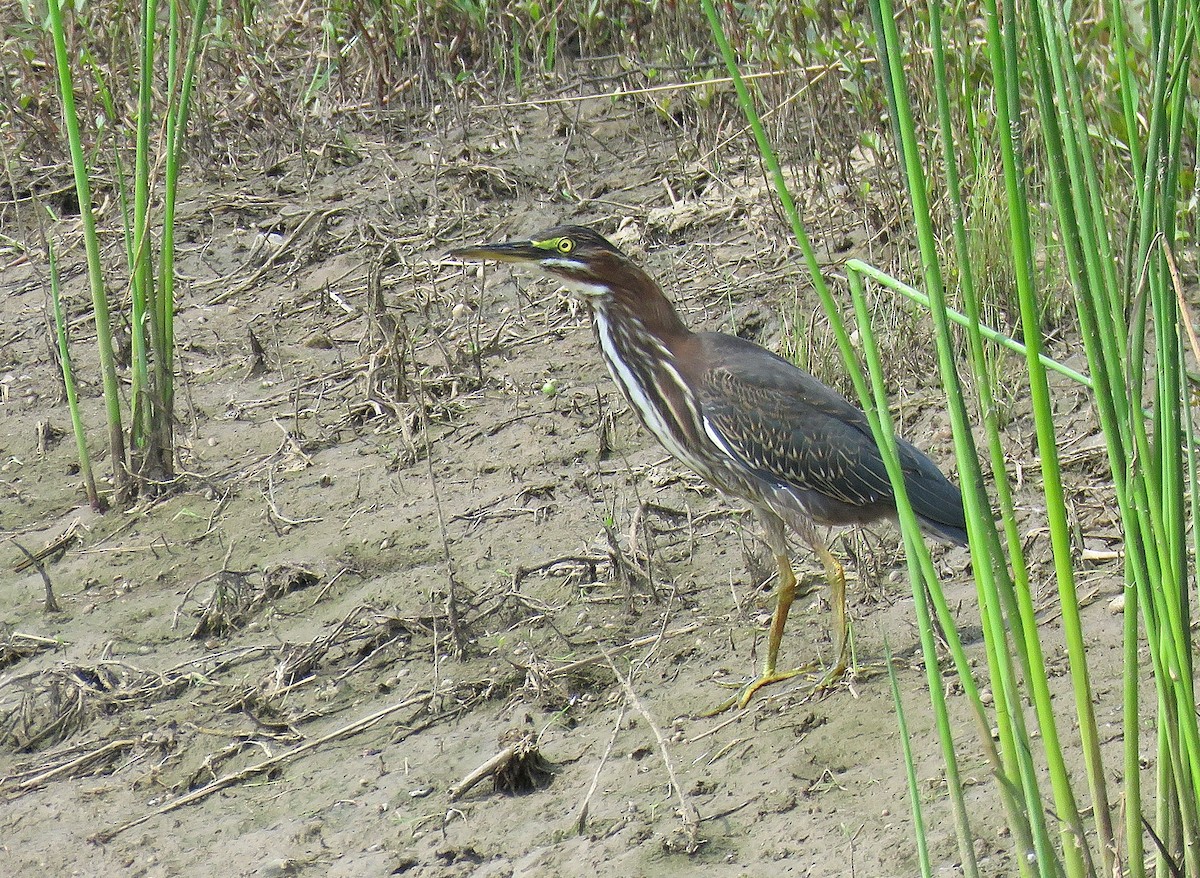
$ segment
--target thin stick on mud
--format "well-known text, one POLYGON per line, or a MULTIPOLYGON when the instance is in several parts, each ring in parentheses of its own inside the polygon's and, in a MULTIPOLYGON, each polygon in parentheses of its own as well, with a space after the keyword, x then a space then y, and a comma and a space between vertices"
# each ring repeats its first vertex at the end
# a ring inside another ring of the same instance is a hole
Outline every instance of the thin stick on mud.
POLYGON ((79 519, 75 519, 60 535, 49 542, 41 549, 34 553, 31 559, 28 551, 16 543, 15 537, 9 537, 26 555, 26 559, 17 563, 13 568, 15 572, 20 573, 42 560, 48 559, 52 562, 56 562, 61 559, 71 545, 76 541, 81 525, 79 519))
POLYGON ((628 699, 621 703, 620 712, 605 750, 601 757, 588 789, 579 805, 576 827, 577 834, 583 834, 586 825, 589 809, 590 801, 598 786, 602 770, 613 750, 626 714, 628 699))
MULTIPOLYGON (((454 646, 455 657, 461 660, 466 654, 466 636, 462 628, 459 610, 458 589, 445 521, 432 462, 432 445, 428 428, 428 413, 424 392, 422 402, 420 413, 420 419, 426 450, 426 464, 436 516, 438 522, 446 571, 448 593, 447 598, 447 614, 454 646)), ((436 654, 437 646, 435 641, 434 648, 436 654)))
POLYGON ((97 833, 88 840, 92 843, 105 844, 120 834, 152 819, 203 799, 215 792, 222 790, 269 771, 309 751, 336 740, 361 732, 390 715, 404 709, 427 703, 433 698, 433 692, 425 692, 380 710, 320 737, 299 745, 270 758, 218 779, 200 788, 164 804, 158 808, 115 828, 97 833))
POLYGON ((625 691, 627 700, 642 716, 653 732, 671 785, 679 799, 681 819, 686 839, 685 851, 690 854, 699 848, 698 834, 700 819, 698 811, 682 788, 675 771, 666 739, 653 717, 640 701, 633 687, 630 679, 622 675, 609 655, 605 653, 610 669, 625 691))
MULTIPOLYGON (((263 262, 247 277, 214 296, 207 303, 210 307, 222 303, 236 295, 251 288, 273 267, 281 262, 285 254, 292 250, 298 240, 317 227, 331 216, 346 209, 341 205, 333 208, 311 210, 297 225, 287 238, 268 252, 263 262)), ((197 283, 198 288, 226 282, 226 278, 215 278, 207 281, 202 280, 197 283)), ((248 258, 242 269, 248 268, 253 260, 248 258)))
POLYGON ((82 769, 105 759, 109 755, 118 753, 137 744, 136 739, 122 739, 108 742, 96 750, 88 752, 59 765, 26 778, 15 784, 13 788, 23 793, 37 788, 61 775, 74 776, 71 772, 82 769))

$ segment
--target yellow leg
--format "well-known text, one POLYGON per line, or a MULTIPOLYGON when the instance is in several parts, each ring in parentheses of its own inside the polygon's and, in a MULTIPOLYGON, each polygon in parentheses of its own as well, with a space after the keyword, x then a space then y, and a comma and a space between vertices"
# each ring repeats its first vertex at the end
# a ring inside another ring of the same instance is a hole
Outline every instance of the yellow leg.
POLYGON ((780 672, 776 668, 779 649, 791 606, 795 598, 797 581, 787 556, 776 554, 780 581, 769 633, 767 655, 762 675, 743 688, 740 693, 704 715, 711 716, 722 712, 736 705, 744 709, 756 692, 763 687, 807 672, 811 668, 803 667, 780 672))
POLYGON ((822 561, 831 590, 831 606, 833 615, 836 656, 834 663, 825 674, 816 687, 819 692, 843 677, 847 666, 849 625, 848 621, 845 577, 842 565, 823 544, 818 544, 817 553, 822 561))
MULTIPOLYGON (((787 555, 776 554, 780 582, 769 633, 767 655, 762 675, 744 687, 738 694, 704 715, 714 716, 736 705, 740 709, 744 709, 757 691, 770 684, 790 679, 814 669, 812 665, 783 671, 777 671, 778 653, 791 606, 795 598, 797 582, 787 555)), ((842 678, 847 666, 849 628, 847 610, 845 574, 841 564, 823 544, 817 543, 816 550, 825 568, 826 577, 830 586, 836 656, 834 663, 815 686, 814 691, 821 692, 842 678)))

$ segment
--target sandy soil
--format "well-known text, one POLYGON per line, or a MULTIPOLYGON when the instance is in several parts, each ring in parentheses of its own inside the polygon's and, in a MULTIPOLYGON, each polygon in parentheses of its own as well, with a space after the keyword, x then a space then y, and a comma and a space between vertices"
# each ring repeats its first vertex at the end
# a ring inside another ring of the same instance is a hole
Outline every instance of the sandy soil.
MULTIPOLYGON (((883 662, 886 644, 895 656, 938 875, 958 875, 958 856, 897 535, 890 528, 838 538, 835 550, 849 561, 858 671, 848 684, 813 700, 805 683, 776 686, 743 712, 699 718, 759 666, 770 609, 770 559, 752 521, 667 457, 637 425, 604 372, 583 313, 546 281, 438 262, 447 247, 529 233, 559 221, 596 222, 658 276, 694 326, 737 332, 779 351, 798 333, 802 357, 827 358, 823 321, 750 160, 726 162, 719 177, 699 172, 654 113, 602 100, 593 104, 396 120, 244 172, 191 183, 181 210, 179 484, 128 512, 94 513, 83 507, 69 423, 47 337, 47 274, 39 255, 8 254, 0 271, 0 382, 0 873, 12 876, 236 876, 913 875, 917 867, 896 719, 883 662), (552 773, 530 756, 508 776, 548 782, 524 794, 455 785, 513 741, 536 749, 552 773), (61 611, 43 612, 44 584, 9 537, 32 551, 71 530, 75 539, 45 566, 61 611)), ((945 466, 951 451, 918 317, 892 311, 896 396, 905 431, 945 466)), ((1101 453, 1077 393, 1064 385, 1059 404, 1078 426, 1066 458, 1081 532, 1092 550, 1113 548, 1101 453)), ((1098 551, 1084 582, 1101 716, 1118 716, 1119 623, 1105 607, 1120 590, 1117 562, 1098 551)), ((806 206, 830 267, 851 255, 873 255, 887 227, 865 225, 863 205, 824 193, 806 206)), ((994 786, 965 720, 958 725, 985 874, 1012 874, 994 786)), ((69 255, 65 275, 93 454, 103 462, 102 418, 81 257, 69 255)), ((821 590, 797 604, 783 646, 792 664, 831 658, 821 590)), ((980 651, 967 552, 937 553, 966 638, 980 651)), ((1024 462, 1032 441, 1017 399, 1009 426, 1015 461, 1024 462)), ((1036 571, 1043 583, 1048 654, 1059 644, 1049 572, 1036 571)), ((122 259, 110 207, 105 255, 116 275, 122 259)), ((1032 545, 1045 538, 1033 509, 1024 523, 1032 545)), ((799 567, 812 579, 820 569, 802 554, 799 567)))

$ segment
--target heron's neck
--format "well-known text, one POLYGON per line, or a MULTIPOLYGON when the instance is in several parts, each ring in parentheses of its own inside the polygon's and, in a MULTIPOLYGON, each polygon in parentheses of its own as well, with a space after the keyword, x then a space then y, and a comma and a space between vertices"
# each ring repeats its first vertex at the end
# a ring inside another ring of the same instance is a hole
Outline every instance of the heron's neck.
MULTIPOLYGON (((653 281, 646 277, 646 282, 649 286, 637 291, 620 287, 606 296, 589 298, 595 331, 607 364, 614 370, 621 363, 645 361, 645 354, 639 354, 640 349, 651 348, 656 352, 651 359, 659 359, 669 366, 674 366, 678 344, 691 335, 671 304, 653 281)), ((618 379, 629 396, 629 389, 626 382, 618 379)))
POLYGON ((641 309, 638 313, 628 309, 620 298, 611 296, 591 302, 596 336, 609 372, 643 423, 669 452, 702 475, 707 470, 703 462, 691 451, 703 438, 703 426, 697 401, 682 375, 674 346, 690 335, 665 298, 662 299, 673 321, 667 323, 673 331, 668 334, 652 329, 648 321, 663 320, 660 312, 641 309))
POLYGON ((685 337, 690 333, 670 301, 651 277, 635 266, 627 266, 625 277, 619 277, 612 285, 612 294, 604 300, 607 308, 619 310, 623 314, 634 318, 653 335, 669 344, 675 339, 685 337))

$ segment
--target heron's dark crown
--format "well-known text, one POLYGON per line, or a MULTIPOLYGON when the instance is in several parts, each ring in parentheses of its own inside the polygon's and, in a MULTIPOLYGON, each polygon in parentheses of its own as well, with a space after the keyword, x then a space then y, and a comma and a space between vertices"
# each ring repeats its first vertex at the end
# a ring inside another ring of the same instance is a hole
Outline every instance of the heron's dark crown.
POLYGON ((578 258, 585 259, 603 253, 628 261, 625 255, 605 237, 589 227, 577 225, 562 225, 548 229, 533 236, 530 242, 536 247, 556 251, 560 249, 564 240, 574 242, 564 251, 578 258))
MULTIPOLYGON (((563 225, 546 230, 533 236, 529 242, 532 249, 540 254, 534 260, 548 273, 568 281, 606 288, 610 286, 610 282, 629 281, 622 276, 628 271, 643 274, 626 255, 599 233, 587 227, 574 225, 563 225)), ((598 288, 594 294, 603 294, 598 288)))

